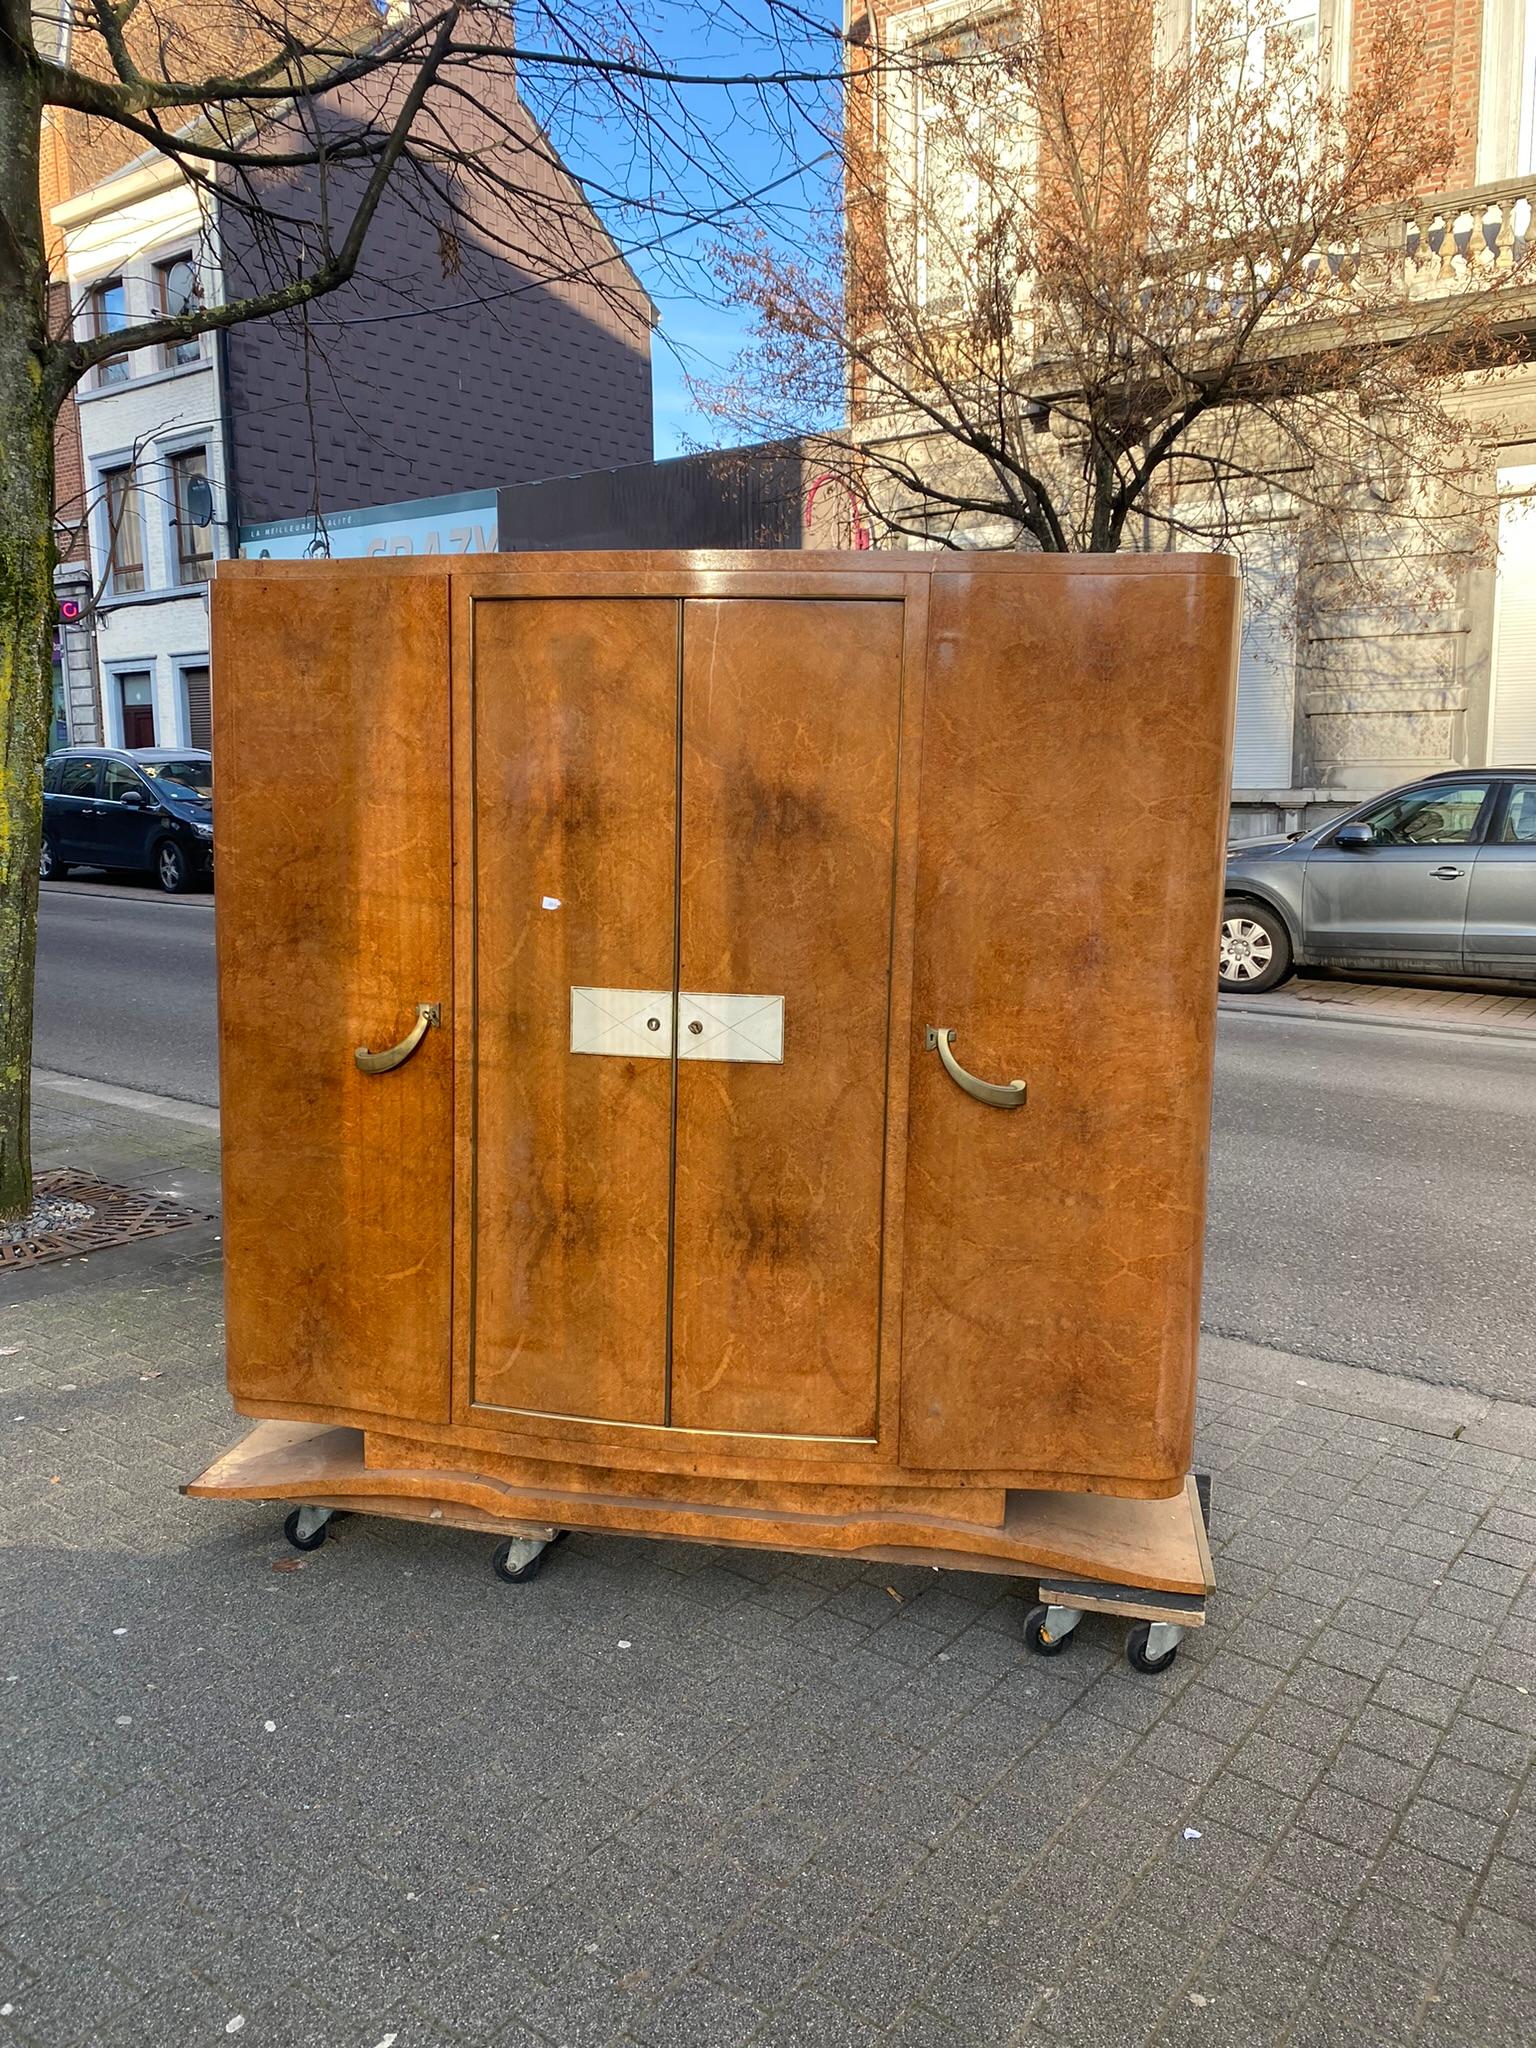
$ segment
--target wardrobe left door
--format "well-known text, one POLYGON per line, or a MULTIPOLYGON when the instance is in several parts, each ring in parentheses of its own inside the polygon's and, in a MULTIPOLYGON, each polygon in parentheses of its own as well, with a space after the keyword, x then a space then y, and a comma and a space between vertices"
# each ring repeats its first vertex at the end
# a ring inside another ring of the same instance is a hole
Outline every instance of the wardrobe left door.
POLYGON ((672 598, 492 596, 474 604, 471 710, 475 1001, 471 1419, 505 1428, 504 1415, 657 1426, 667 1419, 676 951, 679 608, 672 598))
POLYGON ((452 1190, 452 870, 447 577, 318 564, 222 567, 213 589, 216 872, 228 1367, 232 1395, 247 1412, 358 1415, 438 1422, 449 1419, 452 1190), (425 1005, 438 1011, 409 1054, 383 1071, 365 1071, 355 1055, 405 1046, 425 1005))

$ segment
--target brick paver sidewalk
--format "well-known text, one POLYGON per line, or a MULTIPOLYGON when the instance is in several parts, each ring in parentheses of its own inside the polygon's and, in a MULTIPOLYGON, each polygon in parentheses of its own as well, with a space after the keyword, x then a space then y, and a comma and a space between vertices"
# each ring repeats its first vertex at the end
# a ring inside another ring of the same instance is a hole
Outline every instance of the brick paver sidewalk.
POLYGON ((1263 995, 1221 996, 1221 1009, 1237 1013, 1306 1017, 1333 1016, 1351 1022, 1377 1023, 1536 1040, 1536 993, 1525 995, 1468 988, 1443 988, 1424 984, 1354 981, 1324 976, 1298 976, 1263 995))
MULTIPOLYGON (((1218 1343, 1207 1360, 1199 1454, 1213 1472, 1220 1595, 1168 1674, 1133 1676, 1114 1630, 1090 1617, 1060 1659, 1026 1655, 1018 1622, 1031 1589, 995 1579, 576 1536, 528 1586, 495 1581, 486 1538, 354 1518, 308 1559, 285 1550, 275 1509, 184 1501, 173 1489, 235 1433, 220 1374, 217 1245, 212 1227, 37 1275, 0 1293, 7 1568, 0 1586, 0 1702, 6 1718, 0 1913, 0 2043, 162 2048, 235 2039, 267 2048, 599 2048, 897 2048, 1020 2045, 1517 2048, 1536 2042, 1536 1414, 1218 1343)), ((98 1169, 209 1187, 213 1135, 48 1099, 49 1144, 98 1169)))

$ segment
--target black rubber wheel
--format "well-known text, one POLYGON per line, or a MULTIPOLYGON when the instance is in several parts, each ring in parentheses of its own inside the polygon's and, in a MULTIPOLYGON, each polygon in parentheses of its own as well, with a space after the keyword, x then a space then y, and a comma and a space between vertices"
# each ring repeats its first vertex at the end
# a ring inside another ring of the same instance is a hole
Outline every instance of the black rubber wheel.
POLYGON ((286 1517, 283 1527, 285 1537, 292 1547, 302 1552, 315 1550, 326 1542, 329 1532, 329 1521, 323 1523, 308 1536, 300 1536, 298 1525, 302 1509, 296 1508, 286 1517))
POLYGON ((42 840, 39 865, 39 877, 41 881, 59 880, 64 879, 70 872, 69 866, 57 859, 50 841, 46 836, 42 840))
POLYGON ((1178 1647, 1177 1643, 1160 1657, 1153 1658, 1146 1655, 1151 1623, 1141 1622, 1132 1627, 1126 1639, 1126 1658, 1134 1670, 1146 1674, 1153 1674, 1166 1670, 1176 1658, 1178 1647))
POLYGON ((173 840, 162 840, 154 852, 154 873, 160 888, 167 893, 184 893, 191 885, 191 865, 185 853, 173 840))
POLYGON ((516 1569, 510 1569, 507 1562, 513 1539, 509 1539, 497 1548, 492 1559, 493 1568, 498 1576, 508 1583, 521 1583, 535 1578, 543 1568, 552 1550, 567 1539, 569 1532, 563 1529, 555 1532, 546 1545, 528 1564, 516 1569))
POLYGON ((1044 1631, 1048 1608, 1042 1603, 1031 1608, 1025 1616, 1024 1633, 1027 1646, 1036 1654, 1044 1656, 1057 1656, 1066 1651, 1071 1645, 1075 1631, 1054 1639, 1047 1637, 1044 1631))
POLYGON ((537 1553, 523 1565, 513 1568, 508 1563, 513 1539, 508 1539, 498 1546, 492 1557, 492 1566, 497 1576, 507 1583, 524 1583, 537 1577, 542 1570, 547 1559, 549 1546, 537 1553))
POLYGON ((1288 978, 1292 971, 1292 944, 1284 919, 1276 910, 1250 899, 1228 897, 1223 904, 1219 954, 1218 983, 1223 993, 1250 994, 1266 992, 1288 978))

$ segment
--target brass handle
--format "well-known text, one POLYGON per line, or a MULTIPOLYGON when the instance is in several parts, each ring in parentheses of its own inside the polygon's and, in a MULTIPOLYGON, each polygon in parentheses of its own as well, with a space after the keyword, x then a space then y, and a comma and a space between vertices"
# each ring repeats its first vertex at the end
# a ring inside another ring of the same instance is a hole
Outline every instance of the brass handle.
POLYGON ((988 1083, 967 1072, 958 1062, 950 1049, 955 1036, 953 1029, 929 1026, 926 1032, 926 1048, 937 1050, 945 1070, 954 1082, 970 1096, 990 1106, 1011 1109, 1023 1106, 1026 1099, 1026 1082, 1018 1079, 1002 1084, 988 1083))
POLYGON ((361 1071, 372 1074, 384 1073, 399 1067, 408 1060, 420 1045, 428 1029, 441 1023, 440 1005, 423 1003, 416 1006, 416 1022, 406 1037, 396 1045, 381 1052, 371 1052, 363 1045, 354 1051, 354 1062, 361 1071))

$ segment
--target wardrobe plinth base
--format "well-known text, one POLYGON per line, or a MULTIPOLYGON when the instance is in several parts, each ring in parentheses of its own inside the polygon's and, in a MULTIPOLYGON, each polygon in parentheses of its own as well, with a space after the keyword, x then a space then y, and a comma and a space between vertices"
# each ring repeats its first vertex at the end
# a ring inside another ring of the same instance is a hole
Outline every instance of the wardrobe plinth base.
POLYGON ((355 1428, 264 1420, 181 1491, 201 1498, 284 1501, 545 1540, 561 1529, 620 1534, 1058 1580, 1089 1581, 1189 1597, 1201 1602, 1214 1583, 1195 1481, 1173 1498, 1153 1501, 1041 1491, 1010 1491, 1000 1527, 878 1502, 837 1513, 796 1507, 794 1485, 764 1483, 760 1500, 680 1500, 624 1491, 625 1473, 608 1474, 612 1490, 576 1492, 464 1470, 432 1467, 381 1467, 365 1462, 365 1433, 355 1428))

